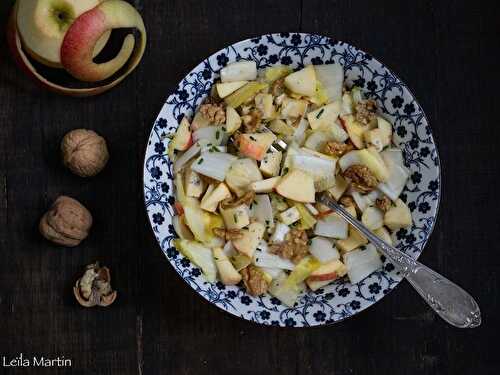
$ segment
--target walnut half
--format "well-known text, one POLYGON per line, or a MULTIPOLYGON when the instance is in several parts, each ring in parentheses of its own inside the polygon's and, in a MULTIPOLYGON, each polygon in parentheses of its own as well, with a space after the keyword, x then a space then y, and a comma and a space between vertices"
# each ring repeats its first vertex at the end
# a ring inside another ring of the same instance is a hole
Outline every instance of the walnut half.
POLYGON ((254 296, 258 296, 266 293, 269 286, 268 281, 264 277, 263 272, 253 265, 250 265, 240 271, 242 278, 244 284, 248 293, 254 296))
POLYGON ((283 242, 274 244, 269 247, 271 252, 280 256, 283 258, 292 260, 292 262, 297 263, 306 256, 309 252, 309 248, 307 244, 308 240, 307 234, 304 230, 296 229, 292 229, 286 236, 283 242))
POLYGON ((355 117, 357 121, 364 125, 368 125, 372 124, 372 122, 376 121, 376 111, 377 109, 375 100, 369 99, 357 103, 355 107, 356 113, 355 117))
POLYGON ((226 120, 225 109, 223 104, 205 103, 200 106, 199 111, 203 116, 213 124, 218 124, 216 125, 224 124, 226 120))
POLYGON ((80 305, 87 307, 100 306, 105 307, 110 305, 116 300, 117 292, 112 289, 110 281, 110 270, 106 267, 100 267, 98 261, 97 263, 88 265, 82 277, 76 281, 73 291, 76 298, 80 305))
POLYGON ((383 198, 376 199, 375 203, 376 207, 380 209, 381 211, 386 212, 392 207, 392 203, 390 199, 386 196, 383 196, 383 198))
POLYGON ((324 147, 323 151, 325 154, 334 156, 339 157, 354 149, 353 145, 351 144, 344 143, 332 141, 327 141, 324 147))
POLYGON ((343 176, 348 179, 351 180, 353 187, 362 193, 366 193, 370 192, 375 189, 378 184, 378 180, 370 170, 369 168, 363 165, 352 165, 344 171, 343 176))

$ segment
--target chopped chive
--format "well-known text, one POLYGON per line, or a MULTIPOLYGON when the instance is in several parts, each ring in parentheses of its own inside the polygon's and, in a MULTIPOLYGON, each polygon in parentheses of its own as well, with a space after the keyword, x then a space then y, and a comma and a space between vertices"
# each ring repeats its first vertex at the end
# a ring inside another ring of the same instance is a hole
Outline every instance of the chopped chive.
POLYGON ((249 136, 249 137, 252 141, 257 142, 257 141, 253 136, 249 136))
POLYGON ((239 222, 238 221, 238 218, 236 214, 233 214, 233 218, 235 223, 239 222))
POLYGON ((324 108, 323 110, 322 108, 316 116, 317 119, 319 119, 323 113, 324 112, 324 108))
POLYGON ((266 225, 269 225, 270 223, 270 221, 269 220, 265 220, 266 225))
POLYGON ((307 242, 307 244, 309 247, 312 243, 312 241, 310 238, 307 242))
POLYGON ((202 164, 204 160, 203 158, 200 158, 197 163, 198 164, 202 164))
POLYGON ((287 167, 283 169, 283 174, 287 174, 289 170, 289 168, 287 167))
POLYGON ((219 139, 220 135, 220 131, 218 130, 217 129, 215 136, 217 140, 219 139))

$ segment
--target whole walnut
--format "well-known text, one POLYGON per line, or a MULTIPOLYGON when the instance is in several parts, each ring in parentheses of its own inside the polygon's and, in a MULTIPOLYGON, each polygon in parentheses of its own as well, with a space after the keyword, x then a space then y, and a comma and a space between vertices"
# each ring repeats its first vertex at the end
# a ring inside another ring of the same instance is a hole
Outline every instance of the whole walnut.
POLYGON ((75 199, 65 196, 60 196, 55 201, 50 209, 42 217, 39 224, 40 233, 47 239, 53 242, 64 246, 71 247, 77 246, 84 239, 88 236, 93 220, 90 212, 81 204, 75 199))
POLYGON ((64 165, 68 167, 72 172, 82 177, 89 177, 94 176, 102 170, 108 162, 109 156, 108 150, 105 139, 92 130, 80 129, 76 129, 66 134, 61 143, 61 150, 64 165))

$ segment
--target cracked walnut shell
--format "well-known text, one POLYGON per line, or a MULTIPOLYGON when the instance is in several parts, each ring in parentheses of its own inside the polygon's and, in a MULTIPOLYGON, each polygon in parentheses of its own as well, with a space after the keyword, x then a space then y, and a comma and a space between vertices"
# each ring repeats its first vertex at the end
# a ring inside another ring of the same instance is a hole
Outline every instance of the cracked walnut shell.
POLYGON ((109 154, 105 139, 92 130, 78 129, 69 132, 64 137, 61 143, 61 150, 64 165, 77 175, 83 177, 89 177, 94 176, 102 170, 108 162, 109 154))
POLYGON ((110 281, 111 280, 109 268, 105 267, 100 267, 98 261, 97 263, 88 265, 82 277, 76 281, 73 291, 76 298, 80 305, 87 307, 100 306, 105 307, 110 305, 116 300, 117 292, 112 289, 110 281))
POLYGON ((53 242, 64 246, 71 247, 77 246, 84 239, 88 236, 92 223, 92 217, 89 211, 75 199, 65 196, 60 196, 55 201, 50 209, 42 217, 39 224, 40 233, 47 239, 53 242))

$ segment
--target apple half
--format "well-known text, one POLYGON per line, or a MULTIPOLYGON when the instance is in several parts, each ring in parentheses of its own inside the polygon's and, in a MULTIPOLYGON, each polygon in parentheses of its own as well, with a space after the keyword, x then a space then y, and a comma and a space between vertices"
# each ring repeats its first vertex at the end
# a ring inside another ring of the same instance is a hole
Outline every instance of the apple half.
MULTIPOLYGON (((103 22, 95 22, 88 25, 90 27, 100 26, 99 36, 91 46, 85 46, 86 50, 91 50, 91 56, 85 66, 101 65, 92 62, 93 57, 100 48, 101 43, 106 40, 106 35, 112 28, 125 27, 136 27, 140 33, 140 44, 136 47, 133 35, 128 35, 124 41, 121 51, 111 62, 103 63, 109 65, 104 70, 107 76, 110 70, 118 71, 128 61, 127 68, 114 80, 106 84, 90 88, 70 88, 51 82, 41 75, 35 68, 25 52, 17 21, 19 3, 14 4, 7 27, 7 40, 14 59, 19 66, 33 79, 43 87, 49 90, 60 94, 77 97, 86 97, 100 94, 114 87, 125 79, 137 66, 141 60, 145 50, 146 42, 146 31, 140 14, 129 4, 120 0, 110 0, 100 4, 96 7, 100 7, 107 3, 112 3, 106 5, 93 13, 96 17, 100 17, 101 21, 111 13, 103 28, 103 22), (122 66, 116 67, 120 62, 122 66)), ((80 24, 79 28, 88 35, 93 34, 80 24)), ((80 62, 76 68, 71 64, 70 69, 79 70, 80 62)), ((72 61, 71 55, 67 60, 72 61)), ((72 41, 76 40, 73 34, 72 41)), ((91 12, 94 8, 83 14, 91 12)), ((50 62, 46 65, 52 66, 50 62)), ((85 40, 90 41, 87 37, 85 40)), ((66 33, 71 29, 71 26, 66 33)))

